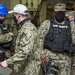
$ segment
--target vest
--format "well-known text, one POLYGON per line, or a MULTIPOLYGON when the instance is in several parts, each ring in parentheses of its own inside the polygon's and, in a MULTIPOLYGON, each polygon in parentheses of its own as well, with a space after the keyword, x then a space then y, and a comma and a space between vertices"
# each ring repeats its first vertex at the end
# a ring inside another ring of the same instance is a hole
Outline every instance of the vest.
POLYGON ((46 49, 56 52, 70 52, 71 46, 70 48, 72 41, 71 32, 70 21, 67 19, 66 19, 64 24, 57 24, 53 18, 49 20, 51 21, 51 22, 49 30, 44 39, 45 39, 44 42, 44 47, 43 45, 44 49, 46 49))

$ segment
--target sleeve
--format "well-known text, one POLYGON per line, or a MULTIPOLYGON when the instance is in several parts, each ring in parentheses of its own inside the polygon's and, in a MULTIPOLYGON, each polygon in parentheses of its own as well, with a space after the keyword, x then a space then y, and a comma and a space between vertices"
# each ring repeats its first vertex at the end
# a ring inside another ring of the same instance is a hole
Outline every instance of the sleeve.
POLYGON ((43 22, 40 26, 38 30, 37 37, 37 47, 35 48, 37 48, 35 52, 35 59, 39 59, 40 58, 40 54, 43 54, 44 53, 43 46, 44 38, 46 34, 48 31, 50 25, 50 21, 48 20, 47 20, 43 22))
POLYGON ((13 64, 15 62, 21 61, 27 59, 27 58, 32 52, 34 44, 35 36, 35 32, 32 30, 28 28, 26 28, 26 30, 25 28, 20 36, 20 39, 18 44, 17 44, 19 48, 17 48, 16 46, 15 51, 17 51, 13 56, 6 60, 7 63, 9 64, 13 64))
POLYGON ((75 26, 74 22, 70 22, 71 28, 72 39, 72 43, 75 44, 75 26))
POLYGON ((12 36, 8 33, 4 34, 0 34, 0 43, 4 43, 9 42, 12 40, 12 36))

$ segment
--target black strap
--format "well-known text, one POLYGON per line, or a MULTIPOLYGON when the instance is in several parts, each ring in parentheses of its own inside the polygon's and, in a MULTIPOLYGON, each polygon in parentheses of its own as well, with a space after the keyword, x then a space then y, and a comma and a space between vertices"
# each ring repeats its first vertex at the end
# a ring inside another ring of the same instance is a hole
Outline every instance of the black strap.
POLYGON ((55 75, 58 75, 58 72, 52 69, 51 68, 51 73, 55 75))
POLYGON ((59 70, 58 66, 54 65, 51 65, 51 67, 57 69, 55 70, 59 70))

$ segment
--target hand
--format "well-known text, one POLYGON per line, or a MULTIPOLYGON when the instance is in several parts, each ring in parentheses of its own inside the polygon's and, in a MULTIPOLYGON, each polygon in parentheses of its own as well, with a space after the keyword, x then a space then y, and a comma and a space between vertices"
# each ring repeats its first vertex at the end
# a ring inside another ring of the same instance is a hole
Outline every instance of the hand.
POLYGON ((75 61, 73 64, 73 67, 75 67, 75 61))
POLYGON ((40 57, 41 61, 41 65, 44 66, 46 66, 47 61, 47 57, 43 54, 41 54, 40 57))
POLYGON ((4 61, 0 63, 1 66, 5 68, 9 66, 8 65, 6 61, 4 61))
POLYGON ((9 32, 9 35, 13 36, 15 35, 11 32, 9 32))

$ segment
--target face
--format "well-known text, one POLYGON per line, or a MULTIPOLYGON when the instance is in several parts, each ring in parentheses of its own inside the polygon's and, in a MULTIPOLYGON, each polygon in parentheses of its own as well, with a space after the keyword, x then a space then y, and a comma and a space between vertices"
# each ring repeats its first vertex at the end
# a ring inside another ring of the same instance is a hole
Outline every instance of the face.
POLYGON ((0 23, 1 25, 4 21, 6 16, 0 15, 0 23))
POLYGON ((20 23, 19 18, 20 20, 20 14, 17 13, 13 13, 13 18, 15 23, 18 24, 20 23))
POLYGON ((68 17, 70 21, 74 21, 74 16, 70 16, 68 17))
POLYGON ((17 24, 17 20, 18 22, 17 17, 17 13, 13 13, 13 19, 15 23, 16 24, 17 24))
POLYGON ((0 19, 5 19, 5 16, 0 15, 0 19))
POLYGON ((65 11, 55 11, 55 14, 60 14, 61 13, 65 14, 65 11))
POLYGON ((59 22, 63 22, 65 18, 65 11, 58 11, 56 12, 55 13, 55 19, 59 22))

